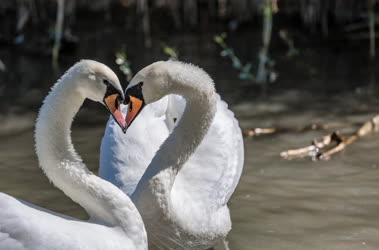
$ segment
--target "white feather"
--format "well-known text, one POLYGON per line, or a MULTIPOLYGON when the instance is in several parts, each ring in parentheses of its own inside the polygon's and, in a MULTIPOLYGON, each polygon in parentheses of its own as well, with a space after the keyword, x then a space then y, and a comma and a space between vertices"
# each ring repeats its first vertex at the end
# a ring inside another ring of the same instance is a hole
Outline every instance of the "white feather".
POLYGON ((147 241, 146 232, 141 218, 136 208, 129 197, 112 184, 96 176, 89 171, 75 150, 71 142, 71 124, 74 117, 86 97, 87 92, 92 85, 91 97, 101 100, 105 93, 105 88, 100 80, 94 81, 88 77, 88 69, 108 78, 118 85, 114 87, 122 89, 113 72, 103 64, 86 60, 75 65, 58 81, 44 101, 37 120, 35 134, 37 155, 41 167, 51 182, 86 210, 91 217, 91 221, 82 221, 53 212, 0 193, 0 250, 16 250, 20 249, 35 250, 56 250, 79 249, 83 250, 106 249, 147 249, 147 241))
MULTIPOLYGON (((175 178, 170 195, 171 212, 167 212, 163 217, 170 217, 170 224, 155 218, 159 223, 145 214, 140 210, 147 226, 150 245, 157 248, 168 249, 186 248, 205 249, 213 245, 215 238, 224 238, 231 227, 229 211, 226 204, 234 191, 241 175, 244 158, 244 151, 241 131, 237 121, 225 102, 216 94, 216 112, 209 128, 205 136, 194 152, 181 168, 175 178)), ((129 195, 133 195, 147 168, 151 163, 161 146, 175 127, 174 117, 180 121, 187 102, 180 96, 170 94, 159 100, 146 106, 124 135, 118 128, 116 123, 110 118, 102 142, 100 160, 100 176, 112 182, 129 195)), ((208 75, 196 67, 189 65, 173 62, 167 62, 166 66, 172 77, 193 84, 203 92, 204 85, 211 81, 208 75)), ((135 76, 136 82, 144 78, 148 74, 146 68, 135 76)), ((187 129, 190 133, 187 138, 189 144, 193 131, 191 124, 187 124, 187 129)), ((172 153, 165 156, 167 158, 179 157, 172 153)), ((180 145, 171 145, 173 152, 180 145)), ((198 122, 194 113, 193 121, 198 122)), ((151 207, 150 212, 158 208, 151 207)), ((141 197, 140 199, 149 199, 149 197, 141 197)), ((149 87, 146 81, 143 86, 149 87)), ((125 113, 128 107, 123 107, 125 113)), ((133 79, 130 85, 134 84, 133 79)))

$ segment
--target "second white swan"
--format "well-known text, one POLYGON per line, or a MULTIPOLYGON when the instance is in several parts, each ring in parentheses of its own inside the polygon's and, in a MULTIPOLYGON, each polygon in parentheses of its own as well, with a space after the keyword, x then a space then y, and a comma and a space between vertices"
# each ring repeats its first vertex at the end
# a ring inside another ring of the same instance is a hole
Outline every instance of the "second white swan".
POLYGON ((100 167, 100 176, 112 182, 131 195, 144 220, 148 235, 149 246, 154 249, 207 249, 224 240, 231 228, 230 214, 227 204, 238 183, 242 170, 244 158, 243 142, 240 128, 233 114, 215 92, 213 80, 202 70, 195 66, 179 62, 169 61, 155 63, 144 68, 132 79, 126 91, 126 96, 129 100, 126 122, 129 128, 125 136, 118 128, 113 120, 109 120, 102 143, 100 167))

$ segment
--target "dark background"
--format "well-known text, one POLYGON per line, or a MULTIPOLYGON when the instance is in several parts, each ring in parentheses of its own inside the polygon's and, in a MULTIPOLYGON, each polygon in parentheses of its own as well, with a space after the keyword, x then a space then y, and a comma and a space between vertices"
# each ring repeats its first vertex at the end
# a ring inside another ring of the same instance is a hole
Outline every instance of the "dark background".
POLYGON ((370 33, 369 22, 377 23, 379 19, 375 15, 377 5, 375 0, 277 0, 223 0, 199 1, 158 0, 154 1, 140 0, 112 0, 90 1, 61 0, 64 16, 62 33, 57 32, 56 25, 59 8, 57 1, 49 0, 1 0, 0 5, 0 59, 2 63, 0 74, 0 108, 3 113, 11 111, 17 106, 17 110, 37 108, 49 88, 70 65, 82 58, 94 59, 105 63, 115 70, 121 79, 125 79, 115 62, 115 54, 122 50, 126 52, 132 73, 157 60, 166 60, 169 56, 164 53, 164 47, 170 47, 176 50, 181 60, 196 64, 204 68, 215 80, 218 90, 229 103, 252 98, 264 98, 278 92, 293 89, 310 92, 321 95, 337 95, 342 92, 375 92, 377 75, 375 54, 370 54, 370 36, 376 42, 375 33, 370 33), (214 42, 214 36, 223 32, 227 33, 226 42, 243 64, 251 63, 251 74, 256 76, 259 63, 259 54, 263 46, 262 40, 266 6, 272 11, 272 25, 271 40, 267 47, 267 55, 272 63, 266 67, 269 73, 274 73, 275 81, 256 81, 239 77, 240 70, 234 67, 230 59, 220 56, 222 48, 214 42), (287 55, 289 49, 288 42, 280 37, 281 32, 285 32, 296 48, 297 53, 291 56, 287 55), (59 58, 53 62, 52 51, 55 43, 60 41, 59 58))

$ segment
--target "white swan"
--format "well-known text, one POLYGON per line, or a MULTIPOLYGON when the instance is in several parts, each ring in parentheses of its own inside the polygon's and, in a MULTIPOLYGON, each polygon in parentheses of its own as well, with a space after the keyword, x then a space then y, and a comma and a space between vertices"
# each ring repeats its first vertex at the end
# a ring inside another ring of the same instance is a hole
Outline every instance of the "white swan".
POLYGON ((122 89, 116 75, 106 66, 98 62, 87 60, 83 60, 71 67, 67 72, 54 86, 41 107, 35 129, 36 152, 41 167, 49 179, 68 196, 83 207, 90 216, 90 221, 82 221, 49 211, 4 194, 0 192, 0 250, 16 250, 20 249, 39 250, 44 249, 48 250, 105 249, 147 249, 147 237, 142 219, 134 205, 127 195, 112 184, 98 177, 90 172, 74 149, 71 140, 70 131, 72 120, 85 99, 88 98, 94 101, 103 102, 122 127, 126 124, 117 106, 119 100, 123 99, 122 89))
POLYGON ((239 180, 243 166, 244 156, 243 141, 240 128, 233 114, 215 92, 212 79, 202 70, 195 66, 178 62, 168 61, 155 63, 141 70, 131 81, 126 91, 126 98, 130 98, 127 119, 128 130, 125 136, 117 127, 114 121, 109 120, 102 143, 100 165, 100 176, 112 182, 130 195, 137 206, 144 220, 148 235, 149 246, 158 249, 206 249, 223 240, 232 227, 227 203, 239 180), (130 126, 133 120, 137 121, 130 126))

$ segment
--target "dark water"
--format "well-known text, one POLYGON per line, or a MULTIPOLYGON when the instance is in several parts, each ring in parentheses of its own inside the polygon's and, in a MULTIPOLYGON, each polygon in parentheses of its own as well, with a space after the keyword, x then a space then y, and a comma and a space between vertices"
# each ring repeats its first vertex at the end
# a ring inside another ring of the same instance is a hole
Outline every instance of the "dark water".
MULTIPOLYGON (((326 132, 314 132, 286 133, 271 136, 245 139, 246 158, 244 172, 238 187, 230 202, 233 224, 229 239, 231 249, 316 249, 379 249, 379 175, 378 134, 362 139, 328 162, 312 162, 308 160, 287 161, 280 159, 279 154, 282 150, 307 144, 314 138, 326 132)), ((285 48, 278 47, 275 51, 280 77, 276 84, 270 87, 266 98, 259 97, 259 89, 236 79, 236 73, 227 60, 218 57, 218 48, 213 45, 210 35, 201 37, 186 35, 172 37, 165 35, 155 41, 157 46, 146 51, 141 44, 121 33, 117 36, 107 29, 99 31, 91 30, 82 35, 82 44, 74 54, 64 57, 61 71, 79 58, 91 58, 105 62, 116 70, 113 57, 115 49, 125 44, 131 49, 130 56, 135 70, 156 60, 165 58, 158 47, 160 39, 169 42, 179 49, 181 58, 199 65, 206 69, 214 78, 219 92, 231 105, 242 127, 265 126, 299 127, 314 122, 337 122, 356 123, 362 122, 376 114, 379 102, 377 89, 375 85, 375 73, 369 70, 364 60, 351 54, 322 49, 304 49, 299 59, 285 59, 285 48)), ((37 165, 33 144, 32 130, 36 113, 42 99, 56 78, 49 63, 49 58, 26 55, 14 49, 0 49, 0 58, 6 63, 9 73, 2 73, 0 129, 0 191, 62 213, 86 219, 84 211, 50 184, 37 165)), ((96 171, 98 164, 99 147, 107 116, 101 106, 86 104, 75 122, 72 135, 77 148, 91 170, 96 171)), ((238 52, 247 58, 246 51, 257 42, 251 36, 232 38, 231 43, 235 43, 237 39, 245 39, 238 52)))

